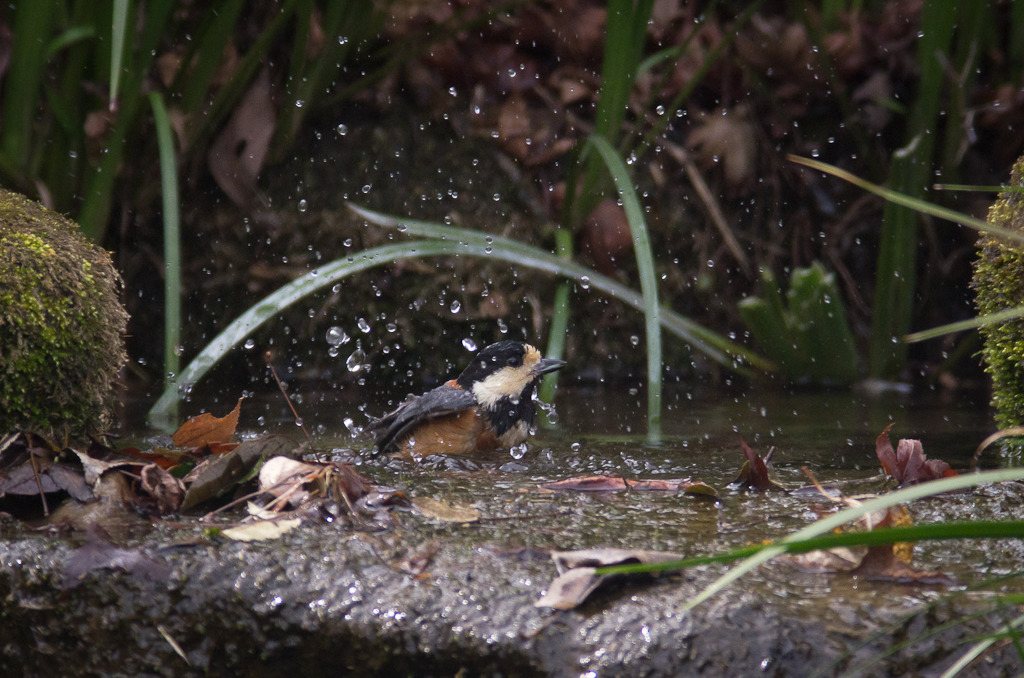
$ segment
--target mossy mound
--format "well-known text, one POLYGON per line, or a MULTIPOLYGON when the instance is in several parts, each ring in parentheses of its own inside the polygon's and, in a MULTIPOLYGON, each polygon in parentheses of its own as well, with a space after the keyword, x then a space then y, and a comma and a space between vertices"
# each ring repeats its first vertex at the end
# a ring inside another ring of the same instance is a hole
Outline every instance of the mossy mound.
POLYGON ((117 374, 126 361, 123 339, 128 317, 119 299, 121 280, 106 251, 87 241, 73 222, 21 195, 0 189, 0 433, 18 429, 60 434, 78 435, 99 432, 111 424, 113 411, 112 396, 117 374))
MULTIPOLYGON (((993 379, 992 403, 996 410, 996 422, 1003 428, 1024 425, 1024 319, 983 326, 981 331, 984 338, 983 356, 986 370, 993 379)), ((1024 305, 1024 243, 986 233, 980 238, 972 285, 976 294, 976 305, 979 315, 986 315, 1024 305)), ((1012 171, 1010 183, 1011 189, 1003 191, 989 212, 988 221, 998 227, 1024 235, 1024 194, 1021 189, 1024 178, 1024 155, 1017 161, 1012 171)))

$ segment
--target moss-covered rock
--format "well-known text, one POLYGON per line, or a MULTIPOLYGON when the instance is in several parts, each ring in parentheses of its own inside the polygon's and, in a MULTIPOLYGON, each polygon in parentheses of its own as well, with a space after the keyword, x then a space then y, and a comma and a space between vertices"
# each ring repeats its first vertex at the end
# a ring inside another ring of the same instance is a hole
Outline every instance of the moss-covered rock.
MULTIPOLYGON (((1024 425, 1024 319, 983 326, 984 347, 983 354, 986 369, 993 379, 992 403, 996 410, 996 422, 1003 428, 1024 425)), ((1024 242, 1014 241, 985 232, 980 239, 972 286, 976 294, 976 307, 980 315, 986 315, 1024 305, 1024 242)), ((1010 190, 1005 190, 989 211, 988 221, 998 227, 1024 235, 1024 194, 1021 189, 1024 178, 1024 155, 1016 162, 1011 175, 1010 190)))
POLYGON ((128 317, 119 299, 121 280, 106 251, 87 241, 73 222, 16 193, 0 189, 0 433, 19 428, 49 433, 77 435, 98 432, 110 424, 113 411, 112 393, 119 371, 126 361, 123 337, 128 317))

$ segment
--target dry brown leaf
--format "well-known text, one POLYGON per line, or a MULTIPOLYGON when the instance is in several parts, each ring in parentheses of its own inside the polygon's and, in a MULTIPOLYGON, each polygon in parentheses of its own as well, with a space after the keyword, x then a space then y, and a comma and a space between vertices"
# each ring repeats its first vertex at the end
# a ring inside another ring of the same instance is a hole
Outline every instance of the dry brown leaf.
POLYGON ((480 511, 472 507, 452 505, 427 497, 414 497, 411 501, 414 507, 424 516, 445 522, 464 523, 476 522, 481 518, 480 511))
POLYGON ((627 484, 623 478, 616 476, 593 475, 589 476, 575 477, 544 484, 540 487, 551 490, 566 491, 619 491, 627 489, 627 484))
POLYGON ((239 526, 222 530, 222 534, 231 539, 239 541, 261 541, 277 538, 301 524, 301 518, 291 518, 287 519, 264 520, 243 524, 239 526))
POLYGON ((211 146, 208 155, 208 163, 210 171, 217 183, 233 202, 244 209, 255 207, 257 194, 257 180, 262 169, 276 125, 276 117, 271 92, 272 88, 269 71, 265 68, 257 77, 238 105, 227 125, 211 146))
POLYGON ((234 436, 238 422, 241 402, 244 398, 239 398, 235 408, 226 416, 219 418, 209 413, 205 413, 192 418, 183 424, 172 436, 174 444, 180 447, 188 447, 192 448, 219 443, 227 443, 234 436))

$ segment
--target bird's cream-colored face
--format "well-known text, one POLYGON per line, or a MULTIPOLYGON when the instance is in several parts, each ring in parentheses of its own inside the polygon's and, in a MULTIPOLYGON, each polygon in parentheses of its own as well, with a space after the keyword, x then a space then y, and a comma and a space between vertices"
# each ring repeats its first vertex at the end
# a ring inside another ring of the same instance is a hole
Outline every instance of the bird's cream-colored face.
POLYGON ((537 371, 542 359, 540 352, 534 346, 526 344, 521 364, 505 366, 472 385, 473 394, 481 405, 486 407, 495 405, 499 401, 504 398, 515 400, 532 381, 538 377, 537 371))

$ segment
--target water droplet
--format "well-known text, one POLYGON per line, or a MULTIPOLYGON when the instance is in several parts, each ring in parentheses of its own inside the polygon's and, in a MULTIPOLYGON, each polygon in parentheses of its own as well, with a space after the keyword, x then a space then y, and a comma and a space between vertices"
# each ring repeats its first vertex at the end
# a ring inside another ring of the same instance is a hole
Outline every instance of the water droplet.
POLYGON ((581 276, 579 282, 582 289, 588 290, 590 285, 590 280, 588 276, 581 276))
POLYGON ((348 36, 339 35, 337 39, 339 45, 343 45, 347 43, 349 40, 348 36))
POLYGON ((297 207, 299 212, 306 212, 308 208, 308 203, 306 199, 299 199, 297 207))
POLYGON ((367 322, 365 318, 359 318, 357 324, 360 331, 365 334, 371 332, 371 325, 367 322))
POLYGON ((473 339, 467 337, 462 340, 462 344, 467 351, 474 352, 477 350, 477 345, 473 339))
POLYGON ((348 342, 350 339, 344 330, 337 326, 331 326, 326 333, 326 340, 328 344, 335 347, 348 342))
POLYGON ((639 337, 636 335, 631 335, 629 339, 631 345, 635 347, 638 346, 639 342, 639 337))
POLYGON ((254 339, 250 338, 245 341, 245 342, 243 346, 245 350, 251 350, 255 347, 255 343, 254 339))
POLYGON ((451 303, 450 309, 453 314, 458 314, 461 310, 461 304, 457 299, 451 303))
POLYGON ((457 96, 457 91, 456 87, 453 86, 448 89, 449 94, 454 97, 455 96, 457 96))
POLYGON ((346 360, 346 366, 349 371, 354 373, 359 372, 365 369, 364 361, 366 360, 366 356, 364 352, 361 348, 358 347, 346 360))
POLYGON ((347 125, 343 124, 338 124, 336 128, 337 134, 340 136, 345 136, 348 131, 347 125))
POLYGON ((387 332, 389 333, 393 333, 397 331, 397 325, 393 322, 388 322, 385 326, 387 332))
POLYGON ((511 456, 515 459, 519 460, 523 458, 528 450, 528 446, 525 442, 521 444, 513 447, 509 451, 511 456))
POLYGON ((300 99, 295 101, 295 107, 298 108, 302 108, 304 105, 304 101, 300 99))
POLYGON ((499 330, 502 334, 506 334, 508 331, 508 327, 506 323, 502 319, 498 319, 497 324, 499 330))
POLYGON ((570 445, 572 452, 578 452, 581 448, 581 444, 579 442, 575 442, 570 445))

